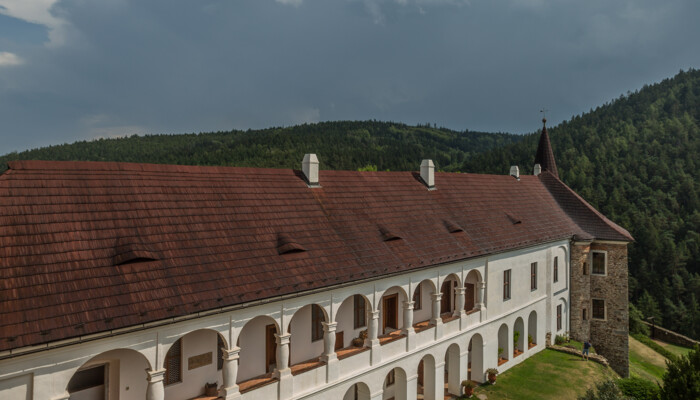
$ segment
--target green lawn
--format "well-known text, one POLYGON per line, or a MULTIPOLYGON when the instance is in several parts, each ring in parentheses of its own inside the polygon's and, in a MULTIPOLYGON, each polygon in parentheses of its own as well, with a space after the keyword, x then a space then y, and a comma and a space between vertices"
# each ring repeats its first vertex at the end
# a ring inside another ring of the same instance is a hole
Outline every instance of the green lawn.
POLYGON ((644 379, 661 383, 663 375, 666 369, 665 362, 666 358, 642 343, 629 336, 629 356, 630 376, 644 379))
POLYGON ((483 399, 485 395, 488 400, 497 400, 514 399, 525 400, 530 399, 537 400, 574 399, 580 395, 584 394, 587 388, 593 386, 597 381, 618 376, 612 370, 592 361, 585 362, 579 357, 548 349, 541 352, 531 357, 498 377, 496 385, 484 385, 477 388, 474 393, 483 399))
POLYGON ((678 356, 685 355, 687 355, 692 349, 671 344, 657 340, 653 340, 661 346, 668 350, 672 353, 678 356))

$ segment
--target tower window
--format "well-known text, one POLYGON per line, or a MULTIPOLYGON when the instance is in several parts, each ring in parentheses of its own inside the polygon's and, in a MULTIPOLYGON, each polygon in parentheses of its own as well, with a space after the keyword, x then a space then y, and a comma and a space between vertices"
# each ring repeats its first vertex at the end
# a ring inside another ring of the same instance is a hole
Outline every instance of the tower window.
POLYGON ((592 274, 597 275, 606 275, 606 263, 607 253, 605 252, 594 251, 592 254, 592 274))
POLYGON ((602 320, 606 319, 605 300, 599 299, 593 299, 592 302, 592 318, 594 319, 598 319, 602 320))

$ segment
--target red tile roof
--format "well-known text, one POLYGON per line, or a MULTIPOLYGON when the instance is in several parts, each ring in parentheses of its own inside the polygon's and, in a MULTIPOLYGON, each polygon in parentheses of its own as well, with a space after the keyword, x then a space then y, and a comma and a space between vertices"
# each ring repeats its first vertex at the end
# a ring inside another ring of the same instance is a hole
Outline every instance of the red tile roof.
POLYGON ((0 182, 0 351, 80 336, 332 285, 460 260, 564 238, 632 240, 628 233, 606 219, 552 175, 522 176, 519 181, 510 176, 444 173, 435 173, 436 190, 428 191, 414 172, 376 172, 320 171, 321 188, 309 189, 298 171, 291 170, 85 162, 14 161, 0 182))

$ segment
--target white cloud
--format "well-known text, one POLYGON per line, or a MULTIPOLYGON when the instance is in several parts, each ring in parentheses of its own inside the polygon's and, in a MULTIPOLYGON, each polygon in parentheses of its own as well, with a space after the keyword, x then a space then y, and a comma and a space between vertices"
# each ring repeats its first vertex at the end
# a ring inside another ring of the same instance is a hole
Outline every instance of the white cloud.
POLYGON ((23 20, 30 23, 42 25, 47 27, 49 32, 49 43, 55 45, 59 45, 64 43, 65 35, 64 28, 68 24, 63 20, 57 17, 50 11, 58 0, 0 0, 0 13, 15 18, 23 20))
POLYGON ((301 5, 303 0, 274 0, 277 2, 281 4, 294 6, 297 7, 301 5))
POLYGON ((0 67, 7 66, 15 66, 20 65, 24 63, 24 60, 23 60, 15 54, 8 52, 0 52, 0 67))

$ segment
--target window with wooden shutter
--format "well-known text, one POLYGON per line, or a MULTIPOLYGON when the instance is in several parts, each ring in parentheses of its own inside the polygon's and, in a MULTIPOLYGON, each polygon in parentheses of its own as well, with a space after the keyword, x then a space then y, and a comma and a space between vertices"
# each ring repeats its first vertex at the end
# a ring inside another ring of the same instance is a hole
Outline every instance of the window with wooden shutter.
POLYGON ((323 311, 320 306, 314 304, 312 307, 312 341, 323 340, 324 332, 322 323, 324 319, 323 315, 323 311))
POLYGON ((224 342, 221 336, 222 335, 217 334, 217 370, 222 370, 223 368, 223 349, 225 346, 224 342))
POLYGON ((361 328, 366 326, 366 315, 365 300, 363 296, 359 295, 354 295, 354 328, 356 329, 361 328))
POLYGON ((165 359, 165 366, 166 370, 164 382, 165 386, 181 382, 182 371, 181 352, 181 339, 178 339, 171 347, 167 353, 165 359))

